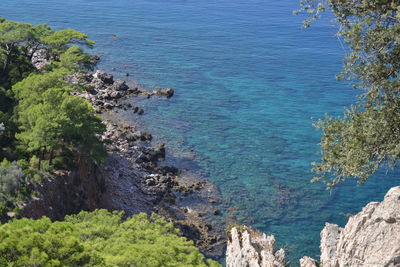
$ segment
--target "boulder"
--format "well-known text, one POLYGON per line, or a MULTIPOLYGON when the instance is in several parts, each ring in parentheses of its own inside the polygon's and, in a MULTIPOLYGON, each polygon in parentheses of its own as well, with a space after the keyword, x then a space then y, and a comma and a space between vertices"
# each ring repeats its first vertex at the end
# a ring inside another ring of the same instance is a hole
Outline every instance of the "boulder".
POLYGON ((100 80, 106 84, 108 84, 110 85, 114 83, 113 76, 114 75, 98 70, 94 73, 93 77, 100 80))
POLYGON ((158 96, 170 98, 171 97, 174 95, 174 90, 171 88, 157 88, 154 92, 155 95, 158 96))
POLYGON ((129 89, 130 88, 126 85, 125 81, 121 80, 117 80, 113 82, 112 89, 118 91, 125 91, 129 89))
POLYGON ((114 99, 117 99, 122 97, 121 93, 118 91, 113 91, 112 93, 111 91, 110 97, 114 99))
POLYGON ((110 110, 114 108, 114 105, 110 104, 112 103, 107 102, 105 103, 104 104, 104 108, 109 109, 110 110))
POLYGON ((48 65, 51 64, 51 63, 49 59, 49 55, 47 49, 43 48, 44 49, 39 49, 35 51, 30 51, 31 53, 33 52, 32 57, 31 58, 31 62, 35 67, 35 68, 39 70, 48 65))

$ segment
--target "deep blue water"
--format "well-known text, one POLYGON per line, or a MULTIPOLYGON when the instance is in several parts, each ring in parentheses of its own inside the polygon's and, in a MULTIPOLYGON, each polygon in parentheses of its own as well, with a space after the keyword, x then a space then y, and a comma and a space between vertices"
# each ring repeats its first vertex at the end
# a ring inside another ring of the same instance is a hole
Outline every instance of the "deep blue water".
MULTIPOLYGON (((335 81, 335 75, 340 72, 342 59, 346 50, 335 36, 337 29, 328 14, 306 31, 300 28, 303 17, 291 15, 298 4, 298 0, 201 0, 69 0, 1 0, 0 15, 12 20, 48 24, 57 29, 72 28, 85 32, 97 43, 93 52, 102 56, 101 68, 119 73, 130 73, 132 78, 149 87, 173 87, 177 94, 170 100, 153 99, 140 102, 146 109, 143 126, 156 135, 156 139, 167 142, 171 153, 183 157, 195 153, 193 166, 210 180, 218 185, 224 200, 224 207, 236 207, 226 215, 227 219, 251 225, 265 232, 274 234, 281 245, 287 249, 293 264, 303 255, 318 257, 319 234, 326 221, 343 225, 347 219, 343 214, 355 213, 369 201, 380 200, 389 188, 400 183, 398 172, 379 173, 359 188, 353 181, 345 183, 331 192, 325 190, 324 185, 308 183, 312 176, 310 163, 318 159, 317 152, 320 133, 312 127, 313 120, 324 117, 325 113, 340 114, 345 106, 353 102, 356 92, 347 84, 335 81)), ((125 120, 137 120, 132 113, 121 114, 125 120)))

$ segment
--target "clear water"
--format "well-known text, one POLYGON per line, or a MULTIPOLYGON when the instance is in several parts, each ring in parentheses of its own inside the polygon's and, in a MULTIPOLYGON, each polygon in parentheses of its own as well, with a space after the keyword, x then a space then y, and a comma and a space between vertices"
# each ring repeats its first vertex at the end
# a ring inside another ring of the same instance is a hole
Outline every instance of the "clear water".
MULTIPOLYGON (((196 152, 195 162, 206 177, 217 184, 223 197, 225 208, 235 207, 225 214, 227 219, 251 225, 265 232, 275 234, 279 243, 288 250, 293 265, 303 255, 318 257, 319 233, 326 221, 343 225, 346 220, 345 214, 354 213, 371 200, 380 200, 389 188, 400 183, 398 172, 379 173, 360 188, 351 181, 330 192, 321 184, 310 184, 310 163, 317 159, 318 144, 320 133, 312 127, 313 119, 322 118, 325 113, 340 114, 344 106, 353 102, 355 93, 349 85, 337 82, 334 77, 341 69, 342 56, 345 50, 335 35, 337 30, 328 15, 307 31, 300 28, 302 17, 292 15, 292 10, 297 8, 298 0, 201 0, 69 0, 1 0, 0 15, 12 20, 49 24, 55 28, 75 28, 88 34, 97 44, 93 52, 102 56, 101 68, 122 73, 130 73, 131 77, 150 87, 172 87, 177 91, 173 99, 142 101, 146 111, 144 125, 160 140, 167 141, 172 154, 183 155, 192 149, 196 152)), ((124 113, 124 120, 137 120, 133 114, 124 113)))

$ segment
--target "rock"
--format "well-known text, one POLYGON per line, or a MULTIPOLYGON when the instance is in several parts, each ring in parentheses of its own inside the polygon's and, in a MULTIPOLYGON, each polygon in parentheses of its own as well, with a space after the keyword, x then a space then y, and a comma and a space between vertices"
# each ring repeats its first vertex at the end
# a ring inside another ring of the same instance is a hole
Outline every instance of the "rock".
POLYGON ((136 137, 135 134, 131 133, 129 133, 126 135, 126 139, 129 143, 130 142, 136 141, 136 137))
POLYGON ((241 228, 233 227, 228 234, 228 241, 226 255, 226 267, 285 267, 285 253, 283 249, 277 251, 275 245, 275 240, 274 236, 267 236, 246 227, 241 228))
POLYGON ((325 267, 350 266, 400 266, 400 185, 389 190, 382 202, 372 202, 367 205, 357 214, 351 217, 345 227, 341 228, 336 225, 327 223, 321 234, 321 264, 325 267))
POLYGON ((138 131, 134 133, 134 137, 135 135, 136 140, 147 141, 151 141, 152 139, 152 135, 150 134, 139 131, 138 131))
POLYGON ((117 79, 119 80, 114 81, 113 86, 112 84, 112 89, 118 91, 125 91, 129 89, 130 88, 126 85, 125 81, 121 80, 117 79))
POLYGON ((33 52, 31 59, 31 63, 35 66, 35 68, 39 70, 48 65, 52 63, 49 61, 49 57, 47 49, 42 48, 44 49, 39 49, 33 52))
POLYGON ((130 87, 128 90, 129 93, 132 94, 136 94, 140 93, 140 90, 139 92, 138 87, 132 87, 134 88, 130 87))
POLYGON ((110 93, 110 97, 114 99, 117 99, 122 97, 121 93, 118 91, 114 91, 110 93))
POLYGON ((148 178, 150 179, 146 179, 145 183, 147 184, 145 185, 152 186, 156 185, 156 180, 153 178, 148 178))
POLYGON ((158 152, 158 157, 164 159, 166 155, 165 143, 159 143, 158 145, 157 154, 158 152))
POLYGON ((96 100, 94 103, 94 105, 101 107, 104 105, 104 102, 100 100, 96 100))
POLYGON ((178 175, 179 171, 176 167, 170 166, 161 166, 155 169, 157 170, 157 171, 164 175, 170 174, 174 175, 178 175))
POLYGON ((326 265, 331 260, 329 259, 335 260, 336 251, 336 247, 339 240, 342 229, 338 225, 327 223, 326 223, 324 228, 321 232, 320 237, 321 235, 321 259, 325 259, 326 265))
POLYGON ((169 98, 173 96, 174 94, 174 90, 171 88, 157 88, 154 93, 157 96, 163 96, 169 98))
POLYGON ((94 88, 98 90, 101 89, 105 88, 105 83, 99 79, 95 78, 92 79, 94 80, 92 80, 90 85, 94 87, 94 88))
POLYGON ((91 58, 91 60, 94 64, 95 63, 99 62, 101 58, 99 56, 95 55, 94 54, 91 58))
POLYGON ((138 115, 143 115, 144 114, 144 110, 140 108, 139 108, 137 112, 138 115))
POLYGON ((114 76, 110 74, 99 70, 98 70, 94 73, 93 77, 96 79, 98 79, 105 83, 110 85, 114 83, 113 77, 114 76))
POLYGON ((303 267, 317 267, 319 266, 317 262, 313 259, 305 256, 306 257, 301 258, 300 261, 300 266, 303 267))
POLYGON ((106 102, 105 104, 104 102, 104 108, 109 109, 110 110, 114 108, 114 107, 115 106, 110 103, 106 102))

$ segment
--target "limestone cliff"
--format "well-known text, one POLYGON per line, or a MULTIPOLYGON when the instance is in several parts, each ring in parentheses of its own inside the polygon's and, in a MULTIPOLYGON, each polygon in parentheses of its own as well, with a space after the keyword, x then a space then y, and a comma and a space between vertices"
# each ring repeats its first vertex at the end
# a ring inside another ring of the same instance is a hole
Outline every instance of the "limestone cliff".
MULTIPOLYGON (((328 267, 356 267, 367 266, 376 267, 380 266, 391 267, 400 266, 400 185, 389 190, 382 202, 372 202, 365 206, 362 211, 355 215, 350 217, 348 222, 343 229, 337 225, 327 223, 321 233, 321 249, 320 264, 316 261, 308 257, 303 257, 300 261, 301 267, 315 267, 319 266, 328 267)), ((282 249, 278 251, 275 250, 275 240, 273 236, 257 233, 245 227, 242 231, 235 227, 230 231, 229 236, 227 252, 227 267, 245 267, 284 266, 284 252, 282 249)))
MULTIPOLYGON (((382 202, 372 202, 367 205, 357 215, 350 217, 345 227, 341 228, 336 225, 327 223, 321 234, 321 264, 325 267, 348 266, 400 266, 400 186, 389 190, 382 202)), ((304 267, 313 265, 301 265, 304 267)))
POLYGON ((285 267, 285 254, 283 248, 277 251, 275 247, 275 240, 274 236, 267 236, 248 228, 241 228, 235 227, 230 230, 228 238, 226 266, 229 267, 239 267, 243 266, 256 267, 285 267))

